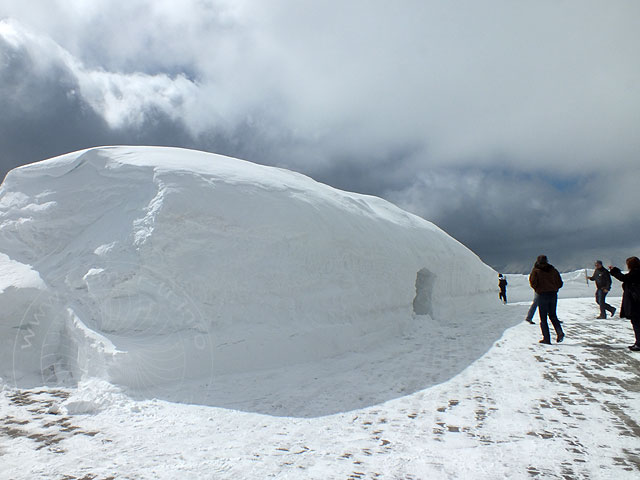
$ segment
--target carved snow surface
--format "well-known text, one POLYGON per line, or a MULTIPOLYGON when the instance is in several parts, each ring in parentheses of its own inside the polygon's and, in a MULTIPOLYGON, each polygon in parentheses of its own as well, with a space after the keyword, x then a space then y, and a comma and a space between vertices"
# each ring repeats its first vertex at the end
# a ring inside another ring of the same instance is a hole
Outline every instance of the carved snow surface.
MULTIPOLYGON (((1 318, 0 376, 21 383, 76 382, 83 377, 97 377, 141 392, 161 384, 178 385, 194 379, 212 385, 220 376, 306 364, 351 353, 371 352, 429 325, 461 317, 464 310, 494 301, 495 273, 472 252, 432 224, 381 199, 337 190, 298 173, 207 153, 164 147, 103 147, 77 152, 12 170, 0 190, 0 262, 24 269, 35 281, 5 286, 0 298, 1 318)), ((503 331, 497 327, 494 340, 503 331)))

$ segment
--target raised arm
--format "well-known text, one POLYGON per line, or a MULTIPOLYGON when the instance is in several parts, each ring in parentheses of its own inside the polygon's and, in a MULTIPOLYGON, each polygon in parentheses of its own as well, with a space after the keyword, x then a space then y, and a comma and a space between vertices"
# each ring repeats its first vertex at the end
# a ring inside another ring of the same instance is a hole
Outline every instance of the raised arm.
POLYGON ((618 267, 610 266, 609 267, 609 273, 614 277, 619 280, 619 281, 624 282, 628 279, 629 274, 625 274, 621 272, 621 271, 618 267))

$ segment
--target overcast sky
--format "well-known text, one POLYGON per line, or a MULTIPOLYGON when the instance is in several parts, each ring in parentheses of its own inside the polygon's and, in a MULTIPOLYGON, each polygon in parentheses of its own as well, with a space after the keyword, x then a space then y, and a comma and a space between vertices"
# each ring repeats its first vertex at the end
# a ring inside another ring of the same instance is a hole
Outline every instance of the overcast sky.
POLYGON ((32 0, 0 1, 0 175, 18 165, 91 146, 109 144, 173 145, 205 150, 296 170, 339 188, 380 196, 439 225, 499 270, 526 270, 541 252, 562 269, 591 265, 595 257, 619 264, 629 255, 640 255, 640 2, 636 0, 394 0, 32 0))

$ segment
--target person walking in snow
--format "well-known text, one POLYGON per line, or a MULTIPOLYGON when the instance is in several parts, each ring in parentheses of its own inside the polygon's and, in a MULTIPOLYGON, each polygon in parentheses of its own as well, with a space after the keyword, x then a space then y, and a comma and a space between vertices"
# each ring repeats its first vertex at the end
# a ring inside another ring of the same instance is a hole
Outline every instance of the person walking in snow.
POLYGON ((546 344, 551 344, 550 337, 550 333, 547 318, 550 319, 556 333, 556 339, 557 343, 562 342, 565 336, 556 314, 557 300, 557 292, 563 286, 563 282, 557 269, 548 263, 548 258, 544 255, 539 255, 529 276, 529 281, 538 298, 538 306, 541 329, 543 337, 539 343, 546 344))
POLYGON ((611 275, 622 282, 623 293, 622 304, 620 308, 620 317, 630 319, 635 335, 635 344, 628 347, 633 351, 640 351, 640 260, 636 256, 627 258, 626 262, 628 273, 623 274, 619 268, 613 266, 609 266, 609 270, 611 275))
POLYGON ((597 304, 600 306, 600 315, 597 319, 606 319, 606 313, 608 310, 613 318, 616 310, 617 309, 606 303, 605 298, 611 288, 611 276, 608 271, 604 267, 602 261, 598 260, 595 263, 595 269, 593 274, 588 280, 595 281, 596 285, 595 299, 597 304))
POLYGON ((507 303, 507 299, 506 292, 507 282, 506 277, 505 277, 500 273, 498 276, 499 282, 498 284, 500 292, 499 293, 499 297, 503 302, 505 304, 507 303))
POLYGON ((533 300, 526 317, 525 320, 526 321, 531 324, 535 324, 534 320, 533 322, 533 317, 538 307, 538 296, 535 292, 533 300))

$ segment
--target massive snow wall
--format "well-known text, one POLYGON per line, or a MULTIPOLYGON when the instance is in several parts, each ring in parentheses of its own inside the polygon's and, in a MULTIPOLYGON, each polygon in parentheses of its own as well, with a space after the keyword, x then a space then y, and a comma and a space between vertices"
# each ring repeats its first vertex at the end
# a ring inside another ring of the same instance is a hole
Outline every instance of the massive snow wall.
POLYGON ((71 382, 85 376, 96 376, 131 387, 300 363, 371 348, 406 332, 418 322, 445 321, 453 307, 486 301, 488 291, 495 290, 495 273, 470 251, 429 222, 405 212, 382 199, 340 191, 296 173, 208 153, 161 147, 105 147, 76 152, 10 171, 0 190, 0 271, 7 272, 0 296, 0 376, 17 381, 71 382))

